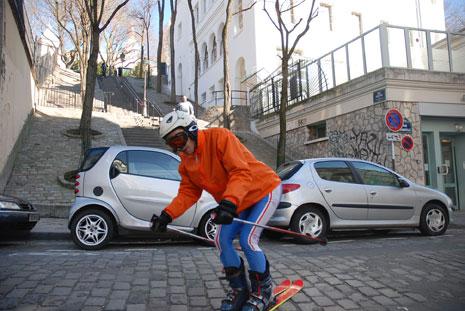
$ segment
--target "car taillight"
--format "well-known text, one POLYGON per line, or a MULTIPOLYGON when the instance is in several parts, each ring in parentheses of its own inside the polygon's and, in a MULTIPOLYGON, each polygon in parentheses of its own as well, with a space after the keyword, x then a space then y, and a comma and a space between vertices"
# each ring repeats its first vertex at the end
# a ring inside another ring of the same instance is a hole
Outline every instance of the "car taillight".
POLYGON ((80 174, 77 174, 75 177, 76 180, 80 178, 80 174))
POLYGON ((77 189, 76 187, 74 191, 75 193, 76 195, 79 191, 78 187, 77 189))
POLYGON ((300 184, 283 184, 282 187, 283 192, 281 193, 283 194, 293 191, 294 191, 300 188, 300 184))

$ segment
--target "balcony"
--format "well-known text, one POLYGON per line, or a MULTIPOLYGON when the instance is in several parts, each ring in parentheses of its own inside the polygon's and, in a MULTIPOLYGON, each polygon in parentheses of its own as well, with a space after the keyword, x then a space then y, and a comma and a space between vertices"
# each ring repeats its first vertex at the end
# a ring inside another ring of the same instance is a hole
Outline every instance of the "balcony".
MULTIPOLYGON (((300 61, 290 64, 288 82, 288 107, 309 100, 316 95, 371 72, 384 67, 416 69, 443 72, 465 73, 465 33, 451 33, 443 31, 394 26, 383 24, 368 31, 317 59, 312 61, 300 61)), ((279 111, 282 80, 281 72, 266 79, 251 89, 249 95, 252 118, 258 118, 279 111)))

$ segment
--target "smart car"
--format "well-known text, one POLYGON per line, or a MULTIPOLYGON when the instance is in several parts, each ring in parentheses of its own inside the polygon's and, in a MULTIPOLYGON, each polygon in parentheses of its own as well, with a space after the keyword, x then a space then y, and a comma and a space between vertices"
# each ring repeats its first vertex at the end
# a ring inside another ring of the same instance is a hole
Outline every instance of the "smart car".
MULTIPOLYGON (((150 220, 153 214, 159 215, 177 194, 181 178, 178 169, 180 161, 178 156, 166 150, 153 148, 134 146, 112 146, 108 147, 91 148, 86 154, 76 176, 75 188, 76 198, 70 210, 68 225, 73 240, 79 247, 89 250, 101 249, 122 229, 128 232, 135 231, 150 231, 150 220)), ((216 233, 216 227, 210 218, 210 211, 218 205, 207 192, 203 192, 199 201, 190 208, 180 217, 174 220, 172 224, 179 229, 197 234, 212 241, 216 233)))

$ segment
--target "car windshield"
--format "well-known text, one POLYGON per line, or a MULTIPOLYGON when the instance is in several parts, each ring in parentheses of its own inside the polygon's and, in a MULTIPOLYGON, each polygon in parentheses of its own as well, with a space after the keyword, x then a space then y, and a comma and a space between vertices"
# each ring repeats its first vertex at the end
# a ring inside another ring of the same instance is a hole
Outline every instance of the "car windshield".
POLYGON ((86 171, 93 167, 103 155, 109 148, 107 147, 101 147, 97 148, 93 148, 89 149, 86 153, 83 161, 79 170, 80 171, 86 171))
POLYGON ((279 168, 278 166, 277 172, 281 180, 286 180, 292 177, 303 165, 303 163, 299 161, 292 161, 294 162, 289 162, 282 164, 279 168))

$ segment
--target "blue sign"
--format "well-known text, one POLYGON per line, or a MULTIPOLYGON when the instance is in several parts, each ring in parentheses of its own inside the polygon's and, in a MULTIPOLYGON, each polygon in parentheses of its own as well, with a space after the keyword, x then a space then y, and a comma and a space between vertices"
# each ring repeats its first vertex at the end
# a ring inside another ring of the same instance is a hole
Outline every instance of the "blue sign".
POLYGON ((404 118, 403 125, 401 129, 400 128, 400 132, 408 133, 412 133, 412 125, 410 121, 406 118, 404 118))
POLYGON ((373 103, 377 103, 382 102, 386 100, 386 94, 385 89, 381 89, 373 92, 373 103))

